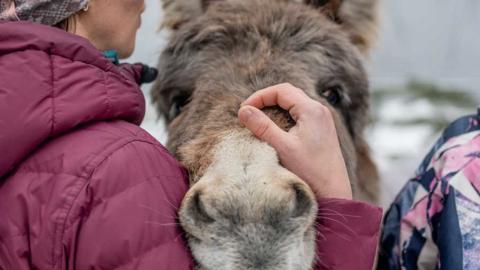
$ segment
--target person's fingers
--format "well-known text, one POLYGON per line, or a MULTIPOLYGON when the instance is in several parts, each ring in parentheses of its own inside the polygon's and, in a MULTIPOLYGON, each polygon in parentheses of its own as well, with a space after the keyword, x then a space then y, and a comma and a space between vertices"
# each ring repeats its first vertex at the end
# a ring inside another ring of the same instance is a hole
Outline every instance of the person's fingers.
POLYGON ((285 83, 263 89, 256 92, 246 100, 242 104, 242 106, 249 105, 260 109, 265 107, 277 105, 286 110, 289 111, 296 106, 305 102, 309 101, 309 97, 300 89, 293 86, 287 83, 285 83))
POLYGON ((238 115, 240 122, 248 128, 255 136, 264 141, 268 143, 276 149, 284 147, 288 143, 288 139, 289 134, 276 125, 268 116, 258 109, 252 106, 247 105, 240 108, 238 115))
POLYGON ((309 126, 316 127, 324 126, 327 124, 329 125, 333 123, 333 118, 332 111, 328 107, 317 101, 311 100, 311 101, 301 105, 293 108, 290 112, 291 115, 295 115, 302 116, 301 119, 298 117, 302 122, 306 122, 309 126))

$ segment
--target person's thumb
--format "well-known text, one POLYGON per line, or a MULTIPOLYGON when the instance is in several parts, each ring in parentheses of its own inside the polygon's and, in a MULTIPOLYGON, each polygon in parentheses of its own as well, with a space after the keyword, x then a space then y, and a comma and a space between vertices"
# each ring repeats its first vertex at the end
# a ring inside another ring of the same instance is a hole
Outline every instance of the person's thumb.
POLYGON ((240 122, 247 128, 257 137, 262 140, 265 141, 271 145, 276 149, 287 143, 287 139, 288 134, 280 128, 266 115, 260 110, 252 106, 247 105, 240 108, 238 115, 240 122))

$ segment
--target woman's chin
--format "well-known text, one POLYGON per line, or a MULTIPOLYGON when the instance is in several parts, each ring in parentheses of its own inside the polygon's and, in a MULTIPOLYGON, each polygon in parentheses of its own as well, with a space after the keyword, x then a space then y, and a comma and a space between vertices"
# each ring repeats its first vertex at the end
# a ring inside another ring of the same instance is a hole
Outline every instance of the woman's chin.
POLYGON ((129 57, 133 54, 135 48, 135 44, 132 45, 126 46, 125 45, 122 49, 118 50, 117 51, 119 59, 125 59, 129 57))

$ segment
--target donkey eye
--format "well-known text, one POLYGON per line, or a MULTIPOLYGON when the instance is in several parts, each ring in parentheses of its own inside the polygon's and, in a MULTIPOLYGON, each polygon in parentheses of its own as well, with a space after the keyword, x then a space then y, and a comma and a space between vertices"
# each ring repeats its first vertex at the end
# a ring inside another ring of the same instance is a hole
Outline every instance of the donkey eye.
POLYGON ((321 96, 322 96, 333 106, 339 105, 342 100, 341 91, 341 87, 339 86, 333 86, 335 87, 330 87, 326 89, 321 92, 321 96))
POLYGON ((171 120, 175 118, 180 114, 181 110, 181 108, 178 103, 174 102, 171 106, 169 112, 169 119, 171 120))
POLYGON ((187 96, 178 96, 173 98, 171 104, 168 116, 169 118, 169 120, 173 120, 175 118, 181 113, 184 106, 188 103, 189 99, 187 96))

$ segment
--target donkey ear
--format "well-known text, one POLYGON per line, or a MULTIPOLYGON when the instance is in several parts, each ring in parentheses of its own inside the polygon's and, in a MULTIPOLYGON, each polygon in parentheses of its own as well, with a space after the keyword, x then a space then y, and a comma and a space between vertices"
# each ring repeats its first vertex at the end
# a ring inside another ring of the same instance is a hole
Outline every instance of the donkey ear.
POLYGON ((220 0, 161 0, 164 13, 164 17, 163 22, 161 26, 172 30, 176 30, 182 25, 204 13, 210 4, 220 0))
POLYGON ((302 0, 307 4, 318 8, 329 17, 339 24, 349 36, 353 44, 357 46, 364 55, 367 55, 376 40, 379 21, 379 14, 378 9, 380 0, 302 0))
POLYGON ((369 51, 374 45, 377 38, 379 23, 379 4, 380 0, 343 0, 343 2, 338 13, 338 17, 343 28, 349 35, 352 41, 360 50, 365 55, 367 55, 369 51))

